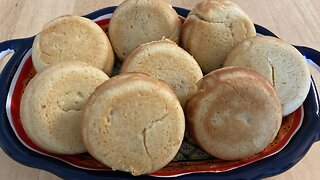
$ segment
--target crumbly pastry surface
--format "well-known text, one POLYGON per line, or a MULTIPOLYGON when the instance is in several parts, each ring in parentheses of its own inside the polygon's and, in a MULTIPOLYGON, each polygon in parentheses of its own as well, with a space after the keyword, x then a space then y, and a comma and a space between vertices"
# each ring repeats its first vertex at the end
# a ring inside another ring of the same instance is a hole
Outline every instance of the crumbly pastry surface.
POLYGON ((183 107, 187 99, 196 92, 197 88, 197 82, 203 77, 202 72, 199 66, 192 56, 187 52, 171 41, 167 40, 161 40, 144 44, 135 49, 128 57, 121 67, 120 73, 131 72, 140 72, 145 73, 153 77, 164 81, 173 89, 177 96, 182 106, 183 107))
POLYGON ((51 21, 44 26, 42 31, 36 36, 32 48, 32 59, 33 65, 36 71, 39 72, 46 66, 60 62, 67 61, 78 61, 83 62, 101 69, 109 75, 111 75, 114 62, 114 54, 109 39, 105 33, 96 23, 89 19, 73 15, 66 15, 57 18, 51 21))
POLYGON ((115 170, 119 170, 129 172, 134 175, 149 174, 163 167, 172 160, 178 151, 183 139, 185 127, 184 113, 180 104, 173 91, 163 82, 140 73, 126 73, 112 78, 98 88, 89 99, 85 109, 82 121, 82 132, 85 144, 90 154, 101 162, 115 170))
POLYGON ((181 27, 181 22, 175 10, 168 3, 163 0, 126 0, 117 7, 111 18, 109 28, 109 36, 113 47, 116 54, 120 60, 124 60, 129 54, 134 49, 141 44, 146 43, 152 41, 159 40, 165 37, 175 42, 179 42, 180 31, 181 27))
POLYGON ((191 10, 182 27, 182 31, 181 40, 183 48, 189 52, 196 60, 205 74, 222 67, 223 62, 229 51, 238 43, 244 39, 256 35, 255 29, 253 23, 243 10, 237 5, 229 1, 215 0, 206 0, 199 3, 191 10))
POLYGON ((73 62, 69 61, 56 64, 46 68, 35 76, 28 84, 22 97, 20 111, 21 121, 24 129, 32 141, 37 145, 48 152, 60 154, 76 154, 86 152, 83 142, 80 129, 80 117, 87 99, 94 90, 101 84, 108 79, 108 76, 101 70, 80 62, 73 62))
POLYGON ((218 158, 228 160, 237 160, 249 157, 260 152, 273 141, 280 127, 282 119, 280 100, 272 86, 268 80, 258 73, 248 68, 238 67, 229 67, 214 71, 206 75, 199 83, 199 92, 186 102, 186 111, 187 127, 194 140, 208 153, 218 158))
POLYGON ((229 54, 224 62, 224 66, 243 66, 252 68, 267 78, 274 86, 281 101, 283 112, 283 117, 291 113, 299 107, 304 101, 309 91, 311 82, 309 68, 307 62, 298 50, 293 47, 293 46, 273 37, 261 36, 257 36, 245 40, 235 47, 229 54))

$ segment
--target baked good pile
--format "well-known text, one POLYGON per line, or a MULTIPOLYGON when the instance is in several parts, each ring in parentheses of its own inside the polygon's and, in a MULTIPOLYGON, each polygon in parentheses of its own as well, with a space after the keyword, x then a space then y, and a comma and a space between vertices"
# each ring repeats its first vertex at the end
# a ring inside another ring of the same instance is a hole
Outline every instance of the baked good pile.
POLYGON ((199 147, 214 157, 226 160, 238 160, 250 157, 262 151, 275 139, 281 125, 282 118, 295 111, 304 101, 310 89, 310 72, 304 57, 292 46, 276 38, 256 35, 254 24, 245 12, 236 4, 227 0, 205 0, 196 4, 183 23, 173 8, 163 0, 126 0, 116 8, 111 18, 107 34, 92 20, 73 15, 59 17, 49 22, 35 38, 32 49, 32 62, 37 73, 28 84, 22 97, 20 112, 22 125, 30 138, 36 145, 51 153, 62 154, 76 154, 88 152, 97 160, 113 169, 128 172, 135 176, 152 173, 162 168, 172 160, 179 150, 186 132, 188 132, 199 147), (116 61, 122 62, 120 73, 112 76, 112 70, 116 61))

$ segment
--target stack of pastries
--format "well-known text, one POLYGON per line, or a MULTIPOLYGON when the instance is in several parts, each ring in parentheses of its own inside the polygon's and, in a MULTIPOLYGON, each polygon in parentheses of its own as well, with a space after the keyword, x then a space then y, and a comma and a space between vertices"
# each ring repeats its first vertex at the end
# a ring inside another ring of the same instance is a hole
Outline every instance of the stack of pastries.
POLYGON ((20 115, 22 124, 27 134, 35 144, 49 152, 59 154, 75 154, 89 152, 94 158, 113 169, 128 172, 134 175, 150 174, 162 168, 174 158, 182 143, 186 129, 201 148, 214 157, 226 160, 239 160, 259 153, 273 141, 277 134, 281 125, 282 118, 296 110, 304 102, 310 87, 310 75, 308 66, 303 57, 294 47, 276 38, 261 36, 257 36, 254 25, 246 13, 237 5, 227 0, 206 0, 197 4, 191 11, 183 23, 172 7, 163 0, 125 0, 113 13, 108 29, 108 35, 96 24, 91 20, 73 15, 62 16, 50 21, 36 37, 32 49, 32 61, 37 74, 28 84, 22 98, 20 115), (123 62, 119 75, 111 76, 115 61, 123 62))

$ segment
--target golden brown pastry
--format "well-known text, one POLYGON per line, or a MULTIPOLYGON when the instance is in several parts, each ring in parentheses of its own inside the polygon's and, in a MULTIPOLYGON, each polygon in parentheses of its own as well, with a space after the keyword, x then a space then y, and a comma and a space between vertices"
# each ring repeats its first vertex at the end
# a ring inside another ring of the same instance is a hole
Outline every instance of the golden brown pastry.
POLYGON ((183 108, 186 101, 190 96, 196 92, 197 88, 197 82, 203 77, 202 72, 199 66, 192 56, 187 52, 181 48, 176 44, 169 40, 161 40, 144 44, 135 49, 128 57, 122 65, 120 73, 131 72, 141 72, 150 75, 150 76, 164 81, 173 89, 177 96, 183 108))
POLYGON ((119 170, 129 172, 135 175, 148 174, 160 169, 170 162, 174 157, 178 151, 183 139, 185 128, 184 114, 181 106, 174 92, 163 82, 140 73, 126 73, 114 77, 109 80, 96 89, 89 99, 82 118, 82 131, 84 142, 90 154, 99 161, 115 170, 119 170))
POLYGON ((101 69, 109 75, 111 75, 114 62, 114 53, 108 38, 104 31, 94 22, 86 18, 73 15, 65 15, 57 18, 51 21, 44 26, 42 31, 35 37, 32 48, 32 59, 33 65, 36 71, 39 72, 46 66, 60 62, 67 61, 78 61, 83 62, 101 69))
POLYGON ((273 84, 280 99, 284 117, 297 109, 305 100, 310 88, 310 74, 308 65, 301 53, 291 45, 273 37, 263 36, 246 39, 242 42, 231 51, 224 62, 224 66, 243 66, 252 68, 264 76, 273 84))
POLYGON ((237 160, 249 157, 260 152, 274 140, 280 127, 282 119, 281 106, 280 101, 271 83, 263 76, 251 69, 242 67, 227 67, 212 72, 203 77, 199 84, 199 92, 186 102, 186 111, 187 127, 190 133, 199 146, 211 155, 221 159, 230 160, 237 160))
POLYGON ((191 54, 199 64, 202 70, 205 74, 222 67, 223 61, 231 49, 238 43, 247 37, 251 37, 256 35, 255 29, 253 23, 243 10, 237 5, 229 1, 219 0, 206 0, 199 3, 190 12, 183 25, 181 39, 183 48, 191 54))
POLYGON ((108 76, 100 69, 90 66, 82 62, 62 62, 49 66, 37 74, 28 84, 22 97, 20 108, 21 121, 24 129, 32 141, 37 145, 48 152, 60 154, 76 154, 86 152, 86 149, 83 143, 80 127, 80 117, 85 104, 90 95, 99 85, 108 80, 108 76))
POLYGON ((124 60, 129 54, 133 50, 138 46, 145 43, 152 41, 159 40, 165 37, 175 42, 179 42, 180 31, 181 27, 181 22, 175 10, 168 3, 163 0, 126 0, 118 6, 112 16, 110 21, 109 30, 109 36, 113 47, 116 54, 120 60, 124 60))

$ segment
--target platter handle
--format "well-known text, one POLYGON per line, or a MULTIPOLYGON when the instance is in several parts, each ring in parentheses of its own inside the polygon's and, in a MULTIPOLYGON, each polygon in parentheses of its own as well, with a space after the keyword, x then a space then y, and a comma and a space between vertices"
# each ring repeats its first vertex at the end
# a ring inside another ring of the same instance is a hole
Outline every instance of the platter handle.
POLYGON ((7 63, 12 59, 20 58, 20 57, 24 55, 25 51, 28 47, 31 47, 32 42, 34 38, 32 37, 30 38, 20 39, 16 39, 5 41, 0 43, 0 73, 1 73, 7 63), (6 59, 5 57, 11 54, 13 55, 10 58, 6 59))
POLYGON ((310 88, 313 88, 315 93, 316 105, 316 114, 312 117, 316 119, 318 123, 317 124, 318 126, 315 133, 315 142, 320 141, 320 111, 319 113, 320 105, 319 96, 318 92, 320 89, 320 52, 314 49, 302 46, 295 46, 305 57, 310 67, 310 71, 312 76, 312 80, 314 84, 315 85, 310 88))

